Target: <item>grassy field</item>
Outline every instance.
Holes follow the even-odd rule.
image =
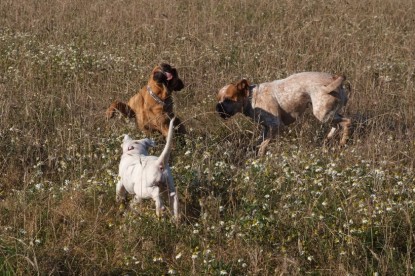
[[[415,262],[415,88],[415,4],[410,0],[329,1],[201,0],[163,1],[102,0],[22,1],[3,0],[0,9],[0,275],[277,275],[413,275]],[[168,62],[176,66],[187,87],[175,95],[175,109],[189,130],[185,145],[175,145],[171,162],[173,174],[180,196],[182,221],[178,227],[168,219],[156,220],[153,201],[146,201],[139,207],[139,213],[129,212],[119,215],[119,206],[114,202],[122,135],[127,133],[136,138],[145,137],[131,121],[120,118],[105,121],[104,111],[114,99],[127,100],[146,83],[152,68],[160,62]],[[345,74],[352,88],[345,114],[354,119],[354,132],[346,148],[321,146],[328,127],[322,126],[308,113],[270,146],[268,154],[261,158],[256,157],[252,148],[261,130],[241,114],[224,123],[214,112],[215,94],[219,88],[242,77],[257,83],[273,80],[300,71],[320,71]],[[151,135],[159,144],[151,153],[158,155],[164,144],[162,137],[155,133]]]

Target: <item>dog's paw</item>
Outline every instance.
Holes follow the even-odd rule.
[[[114,117],[115,113],[115,109],[111,107],[107,109],[105,113],[105,118],[108,120]]]
[[[126,208],[126,206],[124,202],[122,202],[119,207],[118,210],[119,215],[121,215],[125,212]]]

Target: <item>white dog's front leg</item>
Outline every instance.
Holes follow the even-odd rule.
[[[169,200],[172,201],[174,218],[175,218],[175,219],[177,223],[179,219],[178,212],[178,197],[176,192],[171,192],[169,195],[171,199]]]
[[[116,202],[119,202],[121,200],[126,201],[126,190],[121,181],[118,181],[116,187]]]

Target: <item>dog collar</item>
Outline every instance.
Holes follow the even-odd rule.
[[[150,95],[155,101],[161,105],[165,106],[163,105],[165,105],[164,101],[159,98],[151,89],[150,86],[147,86],[147,90]]]
[[[253,84],[252,84],[248,86],[249,92],[247,99],[248,100],[246,104],[243,107],[242,113],[247,116],[251,116],[252,110],[253,110],[252,106],[252,102],[254,90],[255,88],[258,89],[259,85]]]
[[[252,100],[253,94],[253,90],[259,86],[255,84],[251,84],[253,85],[249,85],[249,92],[248,99],[251,100]]]

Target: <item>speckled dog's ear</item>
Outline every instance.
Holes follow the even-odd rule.
[[[248,86],[249,88],[249,84],[247,80],[245,79],[241,79],[237,84],[237,86],[236,84],[238,90],[245,90]]]
[[[247,97],[249,94],[249,84],[248,80],[244,79],[241,79],[236,85],[238,92],[239,90],[239,95]]]

